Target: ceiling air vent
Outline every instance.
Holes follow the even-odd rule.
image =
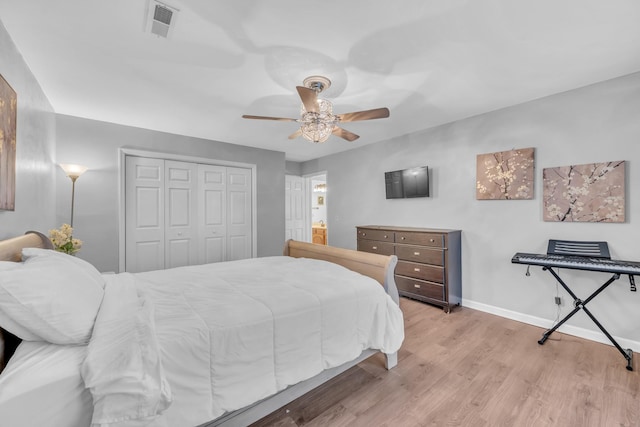
[[[162,3],[150,0],[149,5],[149,13],[147,19],[148,24],[146,29],[153,34],[165,38],[169,37],[171,31],[175,23],[176,15],[178,10]]]

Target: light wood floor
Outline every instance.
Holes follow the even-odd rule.
[[[383,356],[376,355],[319,388],[259,421],[253,427],[276,426],[371,427],[396,426],[540,426],[583,427],[640,426],[640,368],[636,354],[633,372],[626,370],[626,360],[614,347],[554,332],[544,345],[538,345],[543,329],[463,307],[455,309],[449,316],[439,308],[402,298],[400,303],[405,316],[406,338],[400,353],[398,366],[390,371],[385,371]]]

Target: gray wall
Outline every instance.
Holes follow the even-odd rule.
[[[614,259],[639,260],[640,217],[638,211],[640,198],[640,73],[628,76],[452,123],[384,142],[303,163],[302,174],[326,171],[331,201],[328,205],[329,243],[337,247],[356,248],[356,225],[373,224],[462,229],[463,295],[464,305],[548,327],[556,316],[556,307],[552,301],[557,289],[553,277],[539,268],[532,268],[530,277],[524,276],[525,268],[509,262],[515,252],[545,253],[548,239],[608,241]],[[626,224],[544,222],[542,218],[542,168],[606,161],[627,160]],[[501,201],[480,201],[475,199],[476,155],[486,153],[535,146],[535,198],[531,200]],[[625,277],[594,300],[592,310],[612,335],[640,343],[640,293],[630,293],[628,281]],[[428,164],[430,171],[432,197],[423,199],[385,200],[384,171]],[[584,298],[609,275],[562,270],[561,274]],[[582,311],[569,322],[584,336],[608,342]],[[570,298],[562,292],[565,302],[563,313],[571,311]]]
[[[55,227],[55,214],[54,210],[55,188],[54,181],[55,117],[52,108],[45,95],[18,51],[2,23],[0,21],[0,73],[16,92],[18,105],[17,117],[16,190],[15,211],[0,211],[0,239],[14,236],[28,230],[38,230],[46,233],[49,229]]]
[[[284,243],[284,186],[285,164],[284,153],[165,133],[63,115],[56,115],[57,159],[62,163],[77,163],[91,168],[76,181],[74,221],[74,235],[84,241],[83,249],[78,256],[91,262],[101,271],[118,271],[119,243],[119,165],[118,149],[122,147],[253,164],[257,164],[257,256],[281,255]],[[58,223],[69,222],[71,194],[71,182],[58,167],[57,182],[58,195],[56,208]]]

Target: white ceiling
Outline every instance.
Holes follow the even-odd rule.
[[[148,0],[0,0],[0,18],[57,113],[286,152],[287,160],[307,160],[616,77],[640,71],[640,1],[636,0],[253,0],[168,0],[164,3],[180,10],[169,38],[165,39],[144,32]],[[241,114],[298,117],[300,101],[295,89],[305,77],[318,74],[328,76],[334,84],[322,96],[333,101],[335,114],[388,106],[391,118],[342,125],[362,137],[352,143],[332,136],[325,144],[314,144],[303,139],[287,140],[287,136],[296,130],[297,123],[241,119]]]

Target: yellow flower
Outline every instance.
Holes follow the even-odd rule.
[[[82,246],[82,241],[72,237],[73,229],[69,224],[64,224],[58,229],[49,230],[49,237],[53,245],[55,250],[69,254],[74,254],[79,251]]]

